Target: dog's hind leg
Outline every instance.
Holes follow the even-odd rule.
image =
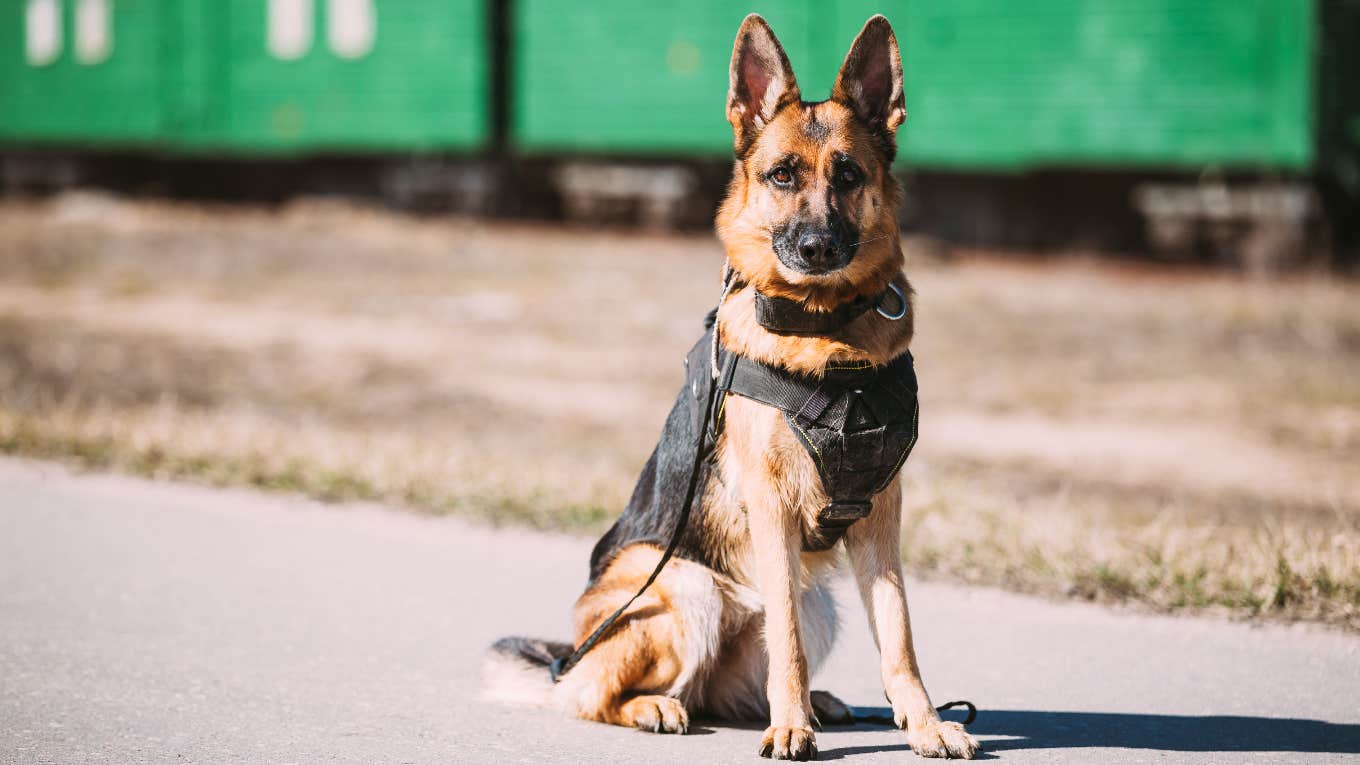
[[[688,713],[682,700],[707,671],[717,647],[722,599],[707,568],[688,561],[673,558],[646,594],[639,598],[609,632],[562,679],[555,692],[559,703],[583,718],[656,732],[685,733],[688,727]],[[623,550],[575,605],[577,645],[636,592],[655,567],[661,551],[652,545],[638,544]]]
[[[599,643],[573,668],[563,677],[557,688],[558,696],[572,712],[586,719],[661,733],[686,733],[688,726],[688,712],[680,700],[664,693],[675,670],[676,663],[666,650],[653,648],[649,635],[669,629],[663,623],[670,620],[655,611],[657,604],[653,601],[630,613],[630,622]]]

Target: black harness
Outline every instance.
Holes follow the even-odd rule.
[[[708,438],[715,440],[724,423],[723,413],[728,395],[735,394],[782,410],[787,424],[816,465],[828,503],[817,515],[817,528],[804,536],[804,550],[823,551],[835,546],[852,523],[870,515],[872,497],[886,488],[902,467],[918,436],[919,408],[912,357],[908,351],[881,368],[864,363],[832,364],[820,379],[797,374],[719,349],[719,370]],[[702,405],[696,396],[692,405]]]

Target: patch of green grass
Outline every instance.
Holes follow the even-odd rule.
[[[26,424],[0,431],[0,454],[57,460],[89,470],[116,470],[146,477],[188,481],[217,486],[247,486],[266,491],[301,494],[325,502],[377,501],[398,503],[427,513],[463,515],[496,525],[519,525],[541,530],[560,531],[601,530],[617,513],[601,504],[552,500],[553,493],[543,488],[531,488],[521,494],[490,491],[478,486],[459,493],[420,482],[380,486],[359,472],[315,464],[296,457],[280,461],[258,454],[239,456],[176,452],[156,443],[141,448],[108,436],[52,436]]]
[[[1183,572],[1178,572],[1171,576],[1169,585],[1171,590],[1169,603],[1172,608],[1180,607],[1203,605],[1206,599],[1202,589],[1202,577],[1188,576]],[[1162,586],[1165,580],[1158,577],[1154,582],[1153,587]]]
[[[1343,551],[1330,559],[1317,559],[1317,540],[1279,520],[1269,530],[1260,524],[1226,525],[1220,519],[1200,530],[1190,519],[1151,531],[1136,508],[1121,507],[1090,527],[1073,525],[1070,511],[1049,509],[1050,493],[1062,493],[1065,503],[1134,502],[1137,495],[1086,497],[1080,489],[1031,478],[1032,485],[1010,485],[1014,495],[963,503],[937,495],[916,503],[909,495],[904,514],[904,561],[914,575],[1004,586],[1016,590],[1177,611],[1216,608],[1247,617],[1320,620],[1360,630],[1360,566]],[[32,418],[6,418],[0,408],[0,453],[59,460],[87,469],[114,470],[152,477],[301,494],[327,502],[376,501],[399,504],[425,512],[460,515],[495,525],[515,525],[550,531],[599,532],[618,513],[618,503],[547,485],[445,480],[431,473],[389,474],[373,466],[324,464],[298,455],[204,451],[153,438],[79,433]],[[978,477],[964,468],[968,486]]]
[[[1168,498],[1125,494],[1069,484],[1047,487],[1026,470],[1022,481],[1009,483],[1010,496],[977,495],[977,475],[964,465],[957,487],[946,478],[936,489],[942,494],[917,504],[908,492],[904,526],[912,530],[904,549],[907,568],[918,576],[989,584],[1020,591],[1139,606],[1161,611],[1224,611],[1240,617],[1287,620],[1306,619],[1359,629],[1360,558],[1353,554],[1360,518],[1278,508],[1262,523],[1263,508],[1235,517],[1196,507],[1182,512],[1161,509]]]
[[[1277,558],[1274,592],[1270,601],[1271,607],[1275,609],[1283,609],[1298,598],[1298,593],[1296,585],[1298,578],[1283,555]]]
[[[1130,599],[1141,590],[1127,573],[1113,569],[1110,565],[1102,563],[1087,571],[1082,572],[1078,579],[1078,587],[1087,593],[1090,598],[1121,600]]]

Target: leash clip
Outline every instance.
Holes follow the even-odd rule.
[[[899,301],[900,309],[894,315],[884,311],[881,305],[875,306],[875,310],[882,316],[887,319],[892,321],[896,321],[902,319],[906,315],[908,306],[904,295],[900,288],[890,282],[887,288],[896,295]]]
[[[555,659],[550,663],[549,668],[550,675],[553,683],[556,684],[569,667],[569,660],[572,656],[562,656]]]

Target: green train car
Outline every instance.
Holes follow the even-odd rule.
[[[917,167],[1007,169],[1081,165],[1192,167],[1210,165],[1304,169],[1314,161],[1315,4],[1302,0],[1041,0],[1009,4],[986,0],[779,0],[741,4],[712,0],[665,5],[639,4],[625,0],[596,0],[586,6],[543,0],[521,0],[515,4],[514,141],[525,150],[551,152],[723,152],[731,143],[722,108],[732,31],[748,9],[764,13],[786,45],[806,98],[826,98],[844,52],[868,15],[883,11],[896,24],[903,53],[909,118],[901,135],[903,161]]]
[[[731,135],[723,113],[732,31],[749,10],[764,14],[785,44],[806,99],[826,98],[845,52],[867,17],[881,11],[895,23],[903,56],[908,119],[899,134],[899,166],[909,178],[909,223],[953,239],[1041,248],[1117,240],[1178,255],[1200,248],[1209,228],[1220,241],[1226,228],[1293,231],[1270,250],[1296,250],[1319,218],[1352,218],[1360,187],[1360,70],[1356,56],[1360,0],[1030,0],[1020,3],[974,0],[759,0],[743,4],[712,0],[663,5],[601,0],[582,6],[545,0],[515,0],[512,17],[511,144],[524,155],[630,158],[729,156]]]
[[[587,163],[691,165],[707,182],[668,184],[673,199],[694,197],[707,218],[731,145],[723,110],[732,37],[745,13],[762,12],[785,43],[807,98],[825,97],[849,42],[867,17],[881,11],[895,23],[904,57],[908,119],[900,134],[902,172],[931,177],[934,196],[918,197],[915,212],[950,235],[1005,241],[1018,225],[1054,232],[1095,205],[1128,210],[1137,183],[1194,179],[1208,170],[1229,181],[1261,179],[1317,190],[1334,221],[1353,219],[1360,187],[1360,0],[849,0],[690,0],[684,3],[535,0],[0,0],[0,159],[46,151],[78,157],[113,152],[160,162],[215,160],[214,173],[229,174],[233,163],[278,164],[315,158],[474,163],[493,181],[472,186],[520,206],[562,177],[554,166]],[[1140,196],[1149,210],[1195,209],[1193,194]],[[627,184],[636,174],[573,175]],[[983,212],[950,222],[963,201]]]
[[[1360,73],[1328,70],[1320,53],[1319,3],[1356,8],[1355,0],[1034,0],[1020,5],[987,0],[757,0],[743,5],[719,0],[654,5],[622,0],[563,3],[556,0],[517,0],[509,5],[509,93],[492,94],[487,0],[6,0],[0,8],[0,141],[14,143],[146,146],[206,151],[477,150],[488,142],[493,98],[510,102],[509,144],[525,153],[722,154],[730,141],[721,110],[733,29],[749,10],[766,14],[788,47],[808,98],[826,95],[843,52],[867,15],[881,11],[893,18],[902,40],[910,118],[902,136],[904,161],[920,167],[1007,169],[1062,166],[1242,167],[1305,170],[1319,162],[1317,95],[1326,81]],[[1359,99],[1325,118],[1353,120],[1360,114]]]
[[[476,150],[486,142],[488,101],[486,7],[484,0],[99,0],[3,0],[0,15],[0,142],[13,145],[91,149],[140,148],[164,152],[292,155],[310,152]]]

